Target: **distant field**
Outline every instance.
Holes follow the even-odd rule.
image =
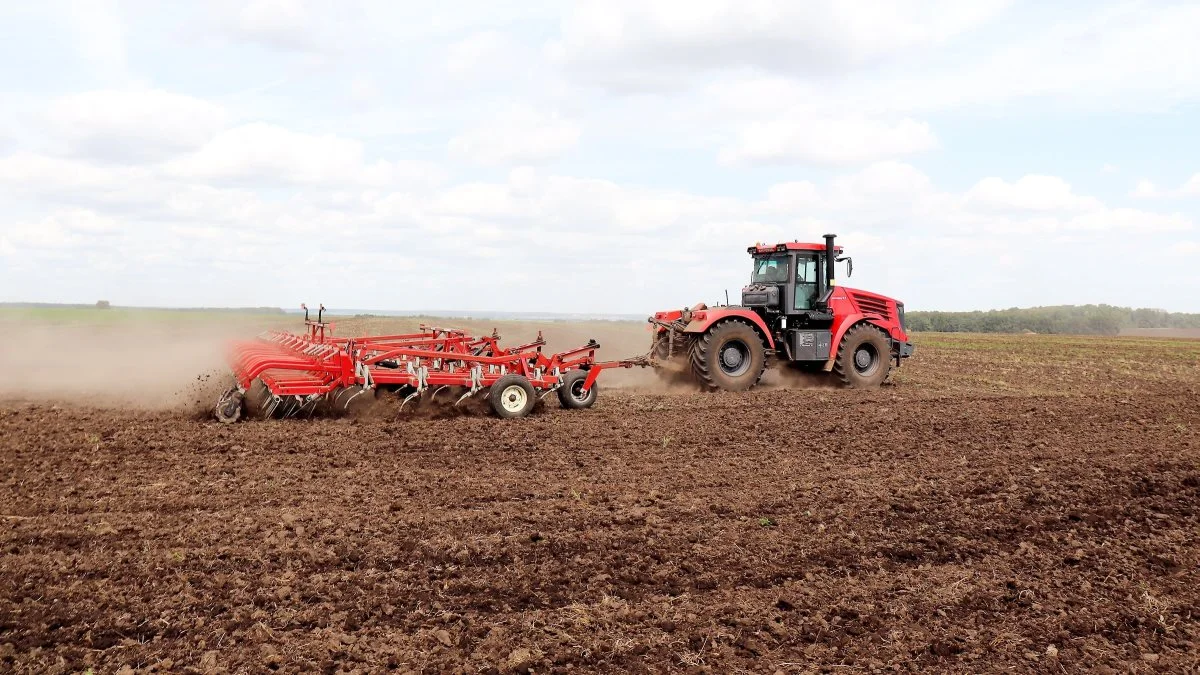
[[[206,321],[211,322],[230,322],[277,321],[295,319],[284,314],[252,311],[211,309],[184,310],[168,309],[118,308],[101,309],[93,307],[79,306],[16,307],[12,306],[0,306],[0,320],[11,321],[15,320],[67,324],[102,324],[128,322],[157,322],[161,323]]]
[[[1127,329],[1122,331],[1122,336],[1148,337],[1173,338],[1183,338],[1200,339],[1200,329]]]

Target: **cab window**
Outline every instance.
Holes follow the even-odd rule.
[[[788,257],[784,255],[774,255],[772,256],[756,258],[751,282],[755,284],[763,284],[786,283],[788,272]]]
[[[798,255],[797,259],[795,285],[795,310],[811,310],[816,300],[817,292],[818,270],[817,257],[813,255]]]

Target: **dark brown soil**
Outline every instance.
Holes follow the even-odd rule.
[[[1055,375],[1053,394],[975,392],[964,377],[953,387],[921,386],[934,371],[995,355],[933,347],[910,377],[876,392],[769,389],[742,395],[655,394],[609,390],[591,411],[565,411],[552,404],[525,420],[503,421],[483,415],[258,422],[228,426],[171,412],[127,412],[13,402],[0,407],[0,671],[115,673],[124,667],[169,672],[587,671],[804,672],[817,670],[1064,671],[1095,669],[1186,671],[1200,666],[1200,390],[1191,376],[1135,381]]]

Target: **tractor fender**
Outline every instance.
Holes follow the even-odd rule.
[[[775,343],[770,331],[765,323],[757,313],[748,309],[736,309],[722,308],[714,310],[703,310],[694,312],[691,320],[684,329],[685,333],[701,334],[706,332],[716,324],[732,319],[741,319],[752,325],[764,340],[768,349],[775,350]]]
[[[831,371],[835,363],[841,342],[846,333],[853,327],[863,323],[871,324],[881,329],[886,334],[890,336],[889,327],[875,315],[866,315],[862,313],[855,313],[847,316],[840,324],[834,333],[831,340],[830,355],[823,368],[826,372]]]

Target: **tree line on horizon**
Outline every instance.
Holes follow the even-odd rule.
[[[1073,305],[962,312],[924,311],[910,311],[905,314],[907,329],[916,332],[1037,333],[1054,334],[1116,335],[1127,329],[1200,329],[1200,314],[1175,313],[1157,309],[1120,307],[1101,304],[1097,305]]]

